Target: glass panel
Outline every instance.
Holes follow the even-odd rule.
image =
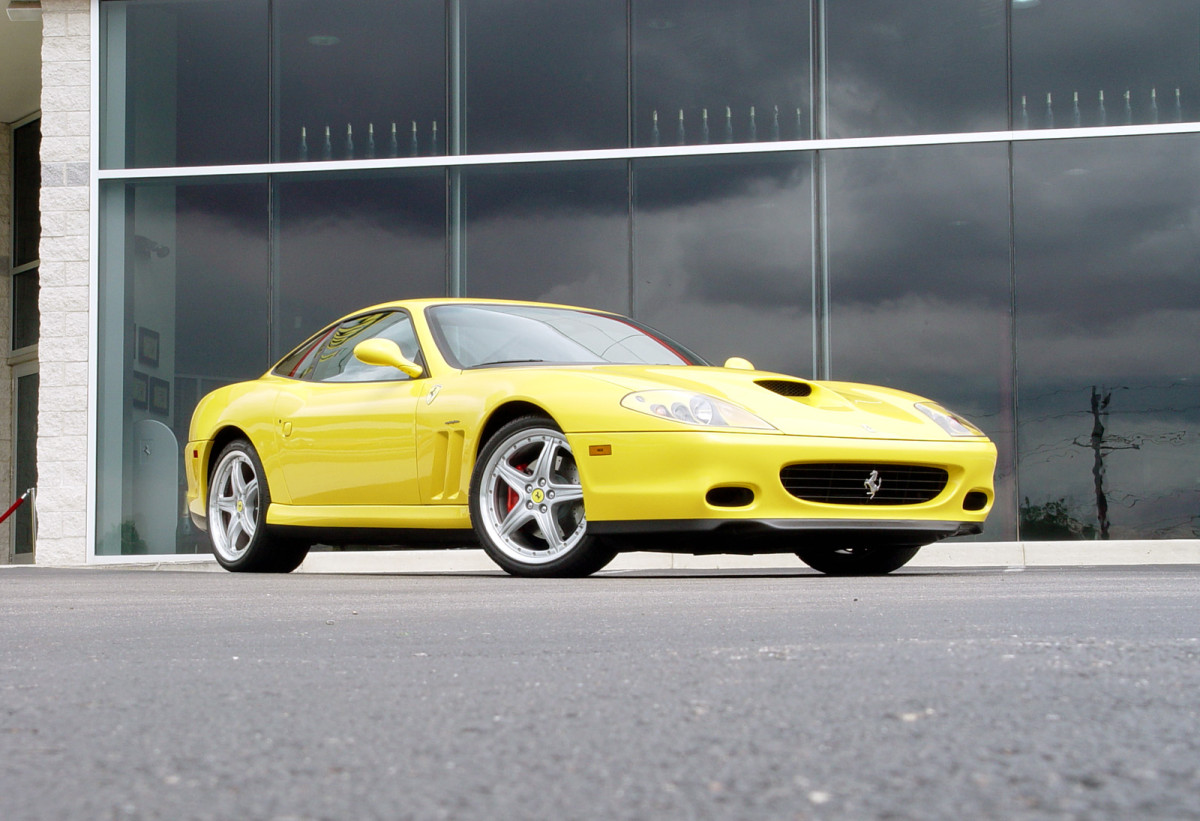
[[[38,424],[38,406],[39,374],[20,375],[16,380],[16,429],[15,433],[14,498],[37,485],[37,470],[36,451]],[[13,515],[13,552],[17,555],[28,555],[34,552],[33,500],[27,499]]]
[[[340,316],[377,304],[402,298],[444,296],[446,291],[446,177],[440,169],[402,172],[374,172],[368,175],[301,178],[277,183],[278,234],[272,358],[279,358],[300,342]]]
[[[826,2],[828,137],[854,137],[1003,130],[1007,128],[1007,61],[1005,0],[859,0],[853,3]]]
[[[41,183],[40,152],[41,136],[39,119],[13,130],[13,261],[11,265],[15,268],[39,260],[40,220],[40,187]]]
[[[268,366],[268,194],[265,180],[242,180],[226,183],[208,180],[191,184],[165,182],[105,183],[101,189],[98,413],[97,550],[98,555],[207,552],[207,541],[183,513],[184,477],[181,456],[191,414],[198,397],[220,385],[260,375]]]
[[[33,267],[13,276],[13,303],[12,346],[14,350],[37,344],[39,339],[40,318],[39,303],[39,271]]]
[[[626,4],[621,0],[592,0],[580,3],[564,3],[557,0],[462,0],[466,59],[466,145],[471,154],[623,147],[627,144],[627,41]]]
[[[106,169],[267,162],[269,105],[267,0],[125,0],[101,3],[102,30],[101,166]]]
[[[859,150],[827,154],[831,361],[834,378],[886,385],[927,396],[968,417],[991,437],[1001,452],[997,472],[997,505],[987,522],[986,539],[1013,538],[1015,518],[1013,468],[1012,372],[1008,149],[1004,144]]]
[[[444,4],[427,0],[289,0],[274,4],[280,65],[279,96],[279,140],[276,158],[285,161],[360,159],[436,155],[446,153],[445,24]]]
[[[1194,219],[1200,208],[1200,137],[1183,136],[1015,144],[1015,194],[1018,382],[1022,539],[1193,538],[1200,536],[1200,436],[1200,259]]]
[[[467,269],[464,296],[523,299],[572,304],[627,313],[629,309],[629,233],[627,163],[616,161],[566,165],[558,164],[463,169],[463,182],[466,218],[464,246]]]
[[[1051,2],[1012,1],[1014,128],[1060,128],[1180,122],[1200,120],[1200,0],[1158,0],[1152,3],[1130,3],[1123,0],[1055,0]]]
[[[800,375],[812,374],[811,154],[788,154],[768,157],[642,160],[635,163],[634,249],[636,318],[685,344],[709,361],[720,363],[734,355],[746,357],[762,368]]]
[[[755,0],[730,4],[723,0],[633,0],[634,95],[634,144],[640,146],[719,143],[804,139],[811,137],[810,67],[810,18],[808,4],[785,0]]]

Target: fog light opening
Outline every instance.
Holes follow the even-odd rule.
[[[710,506],[724,508],[744,507],[754,503],[755,493],[749,488],[737,486],[725,486],[710,489],[706,495],[706,501]]]
[[[966,494],[963,504],[963,509],[967,511],[978,511],[984,509],[987,505],[989,501],[988,493],[981,491],[971,491]]]

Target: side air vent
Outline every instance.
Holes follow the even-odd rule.
[[[784,380],[759,380],[755,383],[764,388],[780,395],[796,398],[809,396],[812,392],[812,387],[807,383],[798,381]]]

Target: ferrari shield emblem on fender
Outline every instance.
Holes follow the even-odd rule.
[[[869,497],[872,499],[876,496],[882,485],[882,481],[878,470],[873,470],[863,483]]]

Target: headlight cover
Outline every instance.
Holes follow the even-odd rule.
[[[917,403],[915,407],[938,425],[948,434],[955,437],[983,437],[984,433],[964,418],[934,403]]]
[[[664,390],[639,391],[626,395],[621,402],[622,407],[659,418],[699,427],[726,427],[761,430],[777,430],[773,426],[754,414],[738,406],[712,396],[681,390]]]

